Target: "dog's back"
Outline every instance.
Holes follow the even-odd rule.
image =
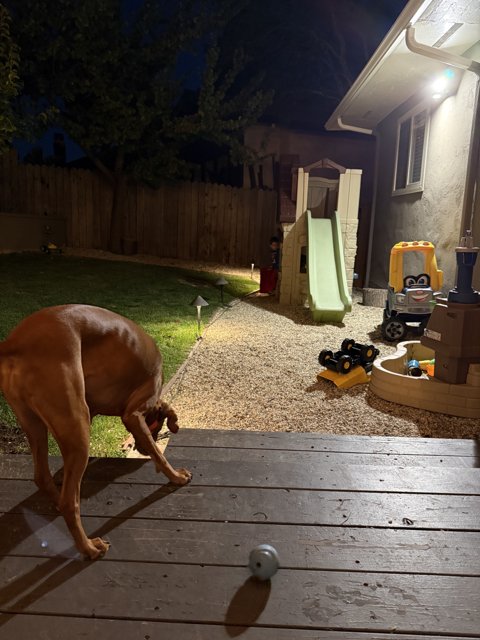
[[[149,386],[150,395],[160,395],[162,380],[162,358],[153,340],[136,324],[123,316],[103,308],[88,305],[72,304],[46,308],[36,312],[26,318],[15,327],[5,341],[0,344],[0,388],[4,389],[14,383],[16,388],[28,386],[28,381],[35,377],[36,385],[49,368],[74,367],[81,365],[81,374],[85,382],[85,396],[92,416],[100,413],[108,415],[121,415],[132,393],[144,385]]]

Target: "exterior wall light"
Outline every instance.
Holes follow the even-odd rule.
[[[452,68],[448,68],[444,70],[441,76],[437,77],[431,85],[432,94],[431,98],[437,101],[443,99],[447,97],[452,87],[453,82],[452,82],[455,77],[455,72]]]

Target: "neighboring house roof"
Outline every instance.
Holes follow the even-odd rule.
[[[417,42],[453,55],[462,56],[480,40],[480,0],[410,0],[355,82],[328,120],[325,126],[329,130],[340,130],[347,128],[365,129],[368,134],[397,107],[419,91],[445,69],[446,63],[413,52],[407,47],[405,36],[407,27],[412,24],[415,30],[411,32]],[[480,68],[477,51],[474,67],[477,72]]]

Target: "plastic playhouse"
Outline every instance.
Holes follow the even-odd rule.
[[[411,242],[399,242],[392,248],[390,256],[388,292],[384,313],[382,327],[382,334],[385,340],[390,341],[402,340],[406,336],[408,323],[419,323],[422,332],[429,319],[432,311],[432,305],[442,294],[441,289],[443,282],[443,272],[437,268],[437,264],[434,245],[427,241],[415,241]],[[422,273],[417,274],[405,274],[404,263],[406,254],[418,253],[423,259]]]
[[[480,294],[472,289],[473,269],[480,249],[473,246],[473,239],[468,231],[456,251],[458,270],[456,287],[449,292],[448,298],[438,298],[432,312],[423,336],[420,341],[408,341],[399,343],[395,354],[377,359],[373,365],[370,388],[379,397],[396,403],[451,415],[470,418],[480,418]],[[411,376],[408,372],[408,362],[412,360],[434,362],[433,375]]]
[[[283,245],[279,302],[286,305],[304,305],[309,307],[314,320],[320,322],[341,322],[347,312],[351,312],[352,304],[351,294],[356,247],[360,188],[362,171],[358,169],[347,169],[326,158],[301,168],[292,177],[294,185],[295,221],[283,224]],[[309,175],[324,169],[337,172],[338,180]]]

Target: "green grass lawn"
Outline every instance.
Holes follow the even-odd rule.
[[[202,323],[206,324],[221,304],[219,291],[213,284],[220,274],[184,270],[137,263],[76,258],[60,255],[30,254],[0,255],[0,290],[2,298],[0,309],[0,339],[4,339],[15,325],[26,316],[41,308],[58,304],[81,303],[102,306],[128,317],[143,327],[157,341],[163,357],[165,381],[171,378],[188,354],[197,337],[196,308],[189,303],[199,294],[210,304],[202,309]],[[122,456],[120,446],[127,434],[119,418],[97,417],[93,422],[91,440],[91,456]],[[256,289],[258,285],[252,280],[227,275],[228,284],[224,291],[224,302],[228,303]],[[15,431],[16,421],[4,399],[0,396],[0,428]],[[50,443],[51,454],[59,454],[55,443]]]

